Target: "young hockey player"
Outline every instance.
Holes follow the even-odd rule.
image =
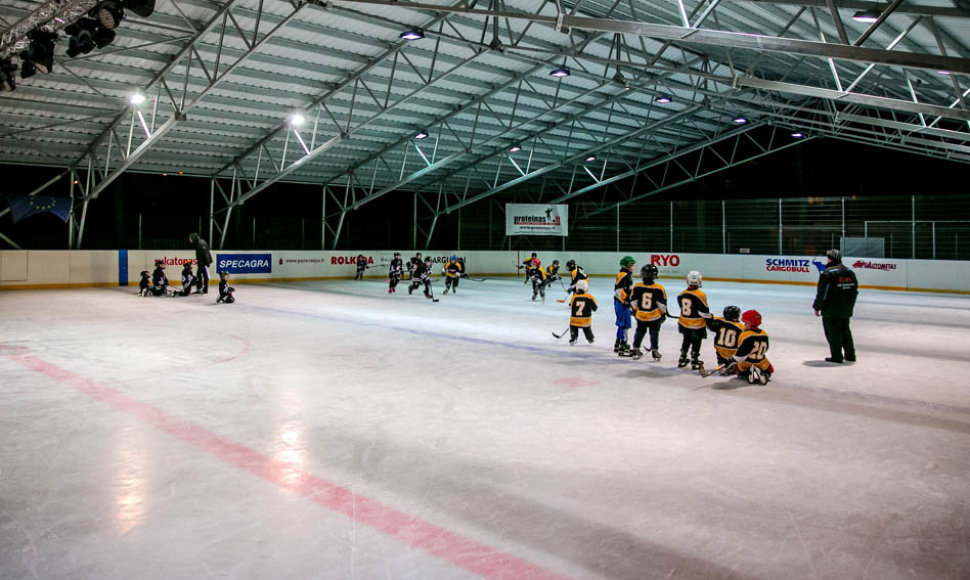
[[[747,310],[741,316],[741,320],[744,325],[744,329],[738,340],[738,349],[733,358],[737,363],[737,371],[739,378],[745,379],[751,384],[759,382],[763,385],[768,383],[774,371],[773,366],[766,356],[769,344],[768,334],[760,328],[762,318],[759,312],[755,310]]]
[[[542,269],[540,260],[537,258],[533,260],[533,265],[529,277],[532,283],[532,291],[533,289],[532,301],[536,300],[537,296],[541,295],[542,303],[545,299],[545,271]]]
[[[461,273],[460,277],[464,278],[468,276],[466,266],[466,262],[464,257],[458,257],[457,262],[461,268]]]
[[[150,275],[149,271],[145,270],[140,272],[141,278],[139,284],[139,295],[143,297],[150,296],[152,288],[152,284]]]
[[[702,340],[707,337],[705,319],[711,316],[709,310],[705,293],[700,290],[702,283],[701,273],[692,270],[686,277],[687,289],[678,295],[678,302],[681,312],[678,320],[680,332],[683,336],[680,358],[678,362],[678,368],[683,368],[688,364],[687,351],[691,350],[691,370],[696,370],[704,364],[699,358]]]
[[[168,279],[164,272],[165,266],[163,260],[155,260],[155,267],[152,273],[152,286],[151,293],[155,296],[160,296],[168,294]]]
[[[447,294],[450,290],[456,293],[460,278],[463,273],[463,269],[456,256],[452,255],[447,263],[443,266],[442,273],[445,277],[445,289],[443,293]]]
[[[567,290],[568,294],[574,292],[577,284],[581,280],[586,280],[588,279],[583,269],[576,264],[575,260],[569,260],[566,264],[566,268],[570,275],[570,285]]]
[[[592,295],[586,293],[588,290],[588,282],[585,280],[580,280],[576,285],[575,292],[570,300],[570,339],[569,344],[574,345],[577,340],[580,327],[583,330],[585,337],[591,345],[594,341],[594,336],[591,327],[591,320],[592,312],[598,309],[595,299]]]
[[[543,269],[544,277],[540,291],[543,298],[545,297],[545,288],[555,281],[559,279],[558,272],[560,267],[559,260],[554,260],[551,265]]]
[[[414,279],[414,272],[418,267],[420,265],[424,263],[423,256],[421,252],[416,252],[415,256],[409,259],[408,269],[409,275],[412,280]]]
[[[364,271],[368,268],[367,259],[364,255],[360,254],[356,259],[356,272],[354,280],[363,280],[364,275]]]
[[[629,304],[630,292],[633,285],[632,270],[636,264],[633,256],[624,256],[620,261],[620,270],[616,277],[614,289],[614,300],[615,324],[617,328],[614,352],[619,353],[630,351],[630,347],[627,338],[628,332],[631,327],[631,317]]]
[[[734,305],[723,308],[723,318],[714,317],[706,319],[707,328],[715,333],[714,346],[718,366],[726,365],[720,374],[725,375],[733,372],[733,368],[729,368],[732,363],[739,343],[738,339],[745,327],[739,320],[741,312],[740,308]]]
[[[525,279],[524,283],[529,283],[532,278],[533,262],[538,260],[536,252],[532,252],[531,257],[523,261],[521,265],[517,267],[521,269],[524,268]]]
[[[389,280],[389,284],[388,293],[392,293],[396,292],[396,288],[403,274],[403,261],[400,252],[394,252],[393,258],[390,263],[388,272]]]
[[[219,294],[219,298],[217,299],[217,303],[223,302],[221,303],[232,304],[235,300],[233,295],[235,290],[234,287],[229,286],[228,280],[229,276],[228,270],[220,272]]]
[[[172,297],[181,296],[189,296],[192,292],[192,287],[195,281],[195,279],[192,273],[192,265],[191,261],[187,261],[184,265],[181,274],[182,289],[178,291],[172,291]]]
[[[433,299],[431,291],[431,281],[432,265],[431,258],[429,257],[422,262],[415,264],[413,269],[411,282],[408,288],[409,295],[413,293],[413,290],[419,288],[423,283],[424,287],[424,294],[426,298]]]
[[[641,268],[640,273],[642,281],[634,285],[631,291],[630,304],[635,314],[637,325],[634,335],[633,349],[627,352],[621,351],[618,355],[638,358],[642,356],[641,346],[645,335],[649,332],[651,353],[654,360],[658,362],[662,357],[659,351],[659,330],[666,318],[667,308],[667,298],[664,287],[654,281],[658,275],[657,265],[649,264]]]

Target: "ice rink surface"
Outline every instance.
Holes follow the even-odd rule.
[[[383,280],[237,285],[237,304],[215,305],[215,292],[183,298],[138,298],[134,288],[0,292],[0,578],[141,579],[383,579],[552,578],[965,579],[970,577],[970,297],[862,290],[852,326],[860,359],[854,365],[829,365],[821,324],[811,310],[814,288],[705,282],[713,311],[730,304],[762,311],[775,377],[766,387],[675,368],[680,341],[675,324],[663,325],[659,364],[613,356],[612,280],[593,279],[595,344],[570,346],[550,334],[567,328],[568,310],[555,286],[544,304],[532,302],[521,280],[464,281],[458,291],[434,304],[417,293],[388,295]],[[683,290],[682,280],[663,279],[669,295]],[[715,365],[710,337],[702,350],[709,369]]]

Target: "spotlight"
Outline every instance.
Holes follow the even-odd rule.
[[[21,68],[21,78],[29,78],[37,72],[48,74],[53,69],[53,61],[54,43],[57,39],[56,33],[34,29],[27,34],[30,41],[27,49],[21,52],[20,57],[23,62]]]
[[[797,139],[803,138],[804,136],[804,134],[796,131],[796,132],[791,133],[791,137]]]
[[[146,100],[145,96],[139,92],[134,92],[129,98],[129,103],[134,106],[136,106],[142,103]]]
[[[305,122],[305,118],[302,114],[298,113],[293,113],[289,118],[289,122],[291,126],[297,127],[301,125]]]
[[[420,28],[415,28],[401,33],[399,36],[401,39],[410,41],[424,38],[424,31]]]
[[[12,91],[16,89],[15,73],[18,67],[14,64],[10,58],[0,61],[0,91]]]
[[[738,116],[733,119],[733,123],[737,125],[742,125],[747,123],[748,119],[742,116]]]
[[[423,130],[418,132],[413,136],[414,139],[419,140],[427,138],[430,134],[426,131]]]
[[[124,10],[119,2],[115,0],[102,0],[92,12],[96,17],[100,25],[107,30],[114,30],[124,18]]]
[[[98,23],[94,19],[87,17],[83,17],[63,30],[69,35],[69,46],[66,52],[69,57],[73,58],[80,54],[87,54],[95,47],[94,36],[98,27]]]
[[[597,158],[596,156],[591,154],[585,158],[585,162],[589,163],[593,162],[597,160]]]
[[[515,153],[521,151],[521,146],[517,144],[510,147],[509,152],[510,153]]]
[[[564,66],[562,67],[558,67],[550,72],[549,75],[553,77],[559,78],[566,77],[571,75],[570,69]]]
[[[949,75],[952,73],[949,71],[944,70],[940,70],[939,69],[938,74],[945,75]]]
[[[153,13],[155,6],[155,0],[124,0],[124,4],[125,8],[144,18],[148,17]]]
[[[880,15],[880,11],[870,10],[864,11],[859,11],[854,14],[852,18],[859,22],[869,23],[876,22]]]
[[[115,31],[98,25],[92,37],[92,39],[96,47],[100,49],[112,43],[116,36]]]
[[[660,94],[662,95],[659,95],[654,99],[656,103],[663,104],[667,104],[672,102],[672,98],[668,95]]]

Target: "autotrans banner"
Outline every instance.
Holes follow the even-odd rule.
[[[568,205],[564,204],[553,205],[545,204],[506,204],[506,235],[543,235],[568,236]]]

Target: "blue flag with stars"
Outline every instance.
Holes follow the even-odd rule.
[[[38,195],[29,196],[23,195],[17,195],[8,197],[9,205],[14,223],[32,215],[47,212],[57,215],[61,220],[66,222],[70,214],[72,206],[71,198],[67,197],[57,197]]]

